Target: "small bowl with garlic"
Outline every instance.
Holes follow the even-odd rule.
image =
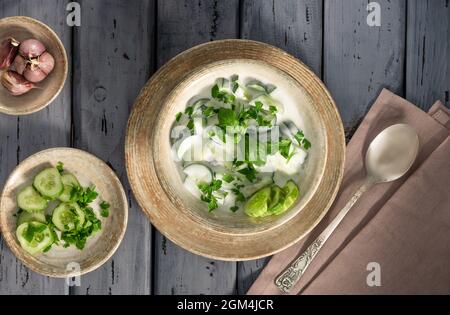
[[[39,21],[28,17],[19,16],[0,19],[0,113],[12,115],[26,115],[39,111],[51,103],[58,95],[64,86],[68,71],[68,63],[66,51],[61,41],[56,33],[46,25]]]

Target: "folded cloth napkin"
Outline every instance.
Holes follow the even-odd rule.
[[[323,220],[310,234],[297,244],[277,254],[273,257],[249,290],[248,294],[283,294],[274,284],[275,278],[315,239],[345,205],[365,179],[364,158],[369,144],[377,134],[390,125],[398,123],[406,123],[412,126],[419,134],[420,150],[416,162],[406,176],[396,181],[376,185],[363,195],[330,237],[290,294],[450,294],[450,111],[438,102],[426,113],[407,101],[385,89],[381,93],[347,146],[344,178],[337,199]],[[380,283],[368,283],[366,279],[379,275]]]

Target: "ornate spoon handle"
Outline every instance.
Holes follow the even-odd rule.
[[[307,249],[283,272],[281,274],[275,281],[276,286],[283,292],[287,293],[294,287],[314,258],[320,250],[326,241],[345,216],[365,191],[367,191],[374,183],[369,177],[360,188],[356,192],[345,206],[327,227]]]

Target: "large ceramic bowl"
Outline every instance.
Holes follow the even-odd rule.
[[[111,257],[118,247],[124,236],[127,224],[128,212],[128,205],[124,190],[119,180],[113,171],[102,161],[96,157],[84,151],[70,148],[51,148],[37,153],[22,161],[10,175],[3,189],[0,201],[0,229],[4,239],[11,250],[27,267],[36,272],[53,277],[67,277],[85,274],[99,267]],[[96,215],[102,222],[102,229],[94,235],[88,238],[86,245],[83,250],[79,250],[72,246],[65,248],[61,246],[53,246],[51,250],[44,254],[30,255],[21,247],[16,236],[17,219],[15,215],[18,211],[17,196],[19,191],[33,182],[34,176],[46,167],[54,166],[59,162],[63,162],[65,170],[75,175],[82,186],[87,187],[95,186],[99,196],[92,205],[95,212],[99,210],[98,203],[104,200],[110,203],[109,216],[106,218]]]
[[[172,241],[190,251],[208,257],[226,260],[248,260],[270,255],[291,245],[300,239],[316,226],[333,202],[342,179],[345,147],[344,134],[341,120],[333,100],[323,84],[305,65],[285,52],[272,46],[257,42],[244,40],[225,40],[200,45],[182,53],[163,66],[151,79],[140,93],[129,120],[125,148],[127,170],[133,191],[140,205],[155,226]],[[204,87],[206,82],[211,82],[220,77],[227,77],[233,75],[247,76],[267,82],[277,82],[279,91],[289,96],[284,102],[285,107],[295,108],[301,117],[301,127],[313,144],[300,181],[301,197],[293,208],[282,215],[260,219],[251,218],[242,213],[218,211],[209,213],[202,202],[198,201],[185,190],[175,162],[171,157],[170,133],[176,113],[184,110],[188,101]]]
[[[45,46],[47,50],[54,57],[55,65],[53,70],[46,79],[41,82],[36,84],[38,88],[34,89],[23,95],[19,96],[11,96],[7,90],[0,84],[0,113],[12,115],[24,115],[36,112],[44,108],[52,102],[58,95],[64,86],[68,71],[68,63],[65,49],[61,41],[56,33],[46,25],[39,21],[28,17],[20,16],[14,16],[0,19],[0,42],[9,37],[12,37],[19,41],[22,41],[31,38],[40,40]],[[0,76],[4,71],[0,71]]]

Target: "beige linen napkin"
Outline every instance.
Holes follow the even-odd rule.
[[[343,207],[362,183],[365,177],[365,172],[363,163],[366,150],[372,139],[385,128],[396,123],[408,123],[418,132],[421,146],[416,162],[408,174],[395,182],[380,184],[367,191],[341,223],[317,255],[291,294],[337,294],[358,293],[371,294],[394,293],[450,293],[450,111],[438,101],[427,114],[414,105],[384,89],[354,135],[347,148],[344,179],[337,198],[332,207],[320,224],[302,241],[274,256],[249,290],[248,294],[282,294],[274,284],[274,280],[284,268],[308,246],[332,220]],[[380,265],[381,286],[368,286],[366,279],[370,272],[366,268],[371,261]]]

